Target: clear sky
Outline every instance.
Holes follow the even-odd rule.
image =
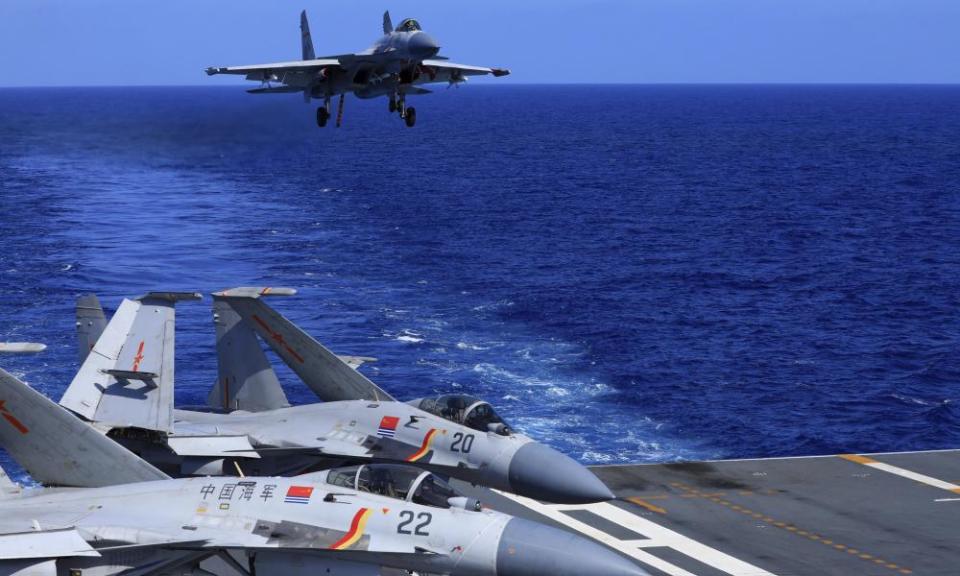
[[[458,63],[510,67],[515,74],[501,81],[530,83],[823,82],[960,83],[960,0],[490,0],[474,1],[458,0],[310,2],[303,0],[0,0],[0,86],[225,84],[238,80],[220,77],[209,80],[201,71],[207,66],[262,63],[299,57],[298,13],[307,8],[318,55],[351,52],[366,48],[380,32],[382,11],[389,8],[395,21],[414,15],[443,46],[443,53]]]

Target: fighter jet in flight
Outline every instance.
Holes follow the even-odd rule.
[[[606,548],[574,534],[488,510],[474,510],[444,484],[433,477],[428,489],[421,483],[416,501],[395,492],[374,493],[374,485],[401,488],[408,485],[394,481],[398,470],[372,464],[363,471],[334,470],[288,478],[266,477],[168,479],[163,473],[0,368],[0,443],[22,466],[68,477],[86,477],[96,488],[64,489],[24,489],[0,470],[0,574],[23,576],[91,575],[104,576],[202,576],[234,574],[268,576],[439,574],[470,576],[594,575],[641,576],[647,573]],[[220,558],[219,568],[200,565],[212,558]]]
[[[252,94],[301,93],[308,104],[312,98],[323,99],[324,105],[318,108],[316,116],[318,126],[324,127],[331,117],[331,98],[339,95],[336,125],[341,125],[345,94],[350,92],[363,99],[385,96],[389,99],[389,112],[399,114],[409,128],[416,123],[416,108],[406,106],[406,96],[431,93],[421,85],[432,83],[447,83],[449,87],[465,82],[469,76],[482,75],[505,76],[510,70],[456,64],[439,55],[440,45],[423,30],[416,19],[407,18],[394,28],[388,11],[383,16],[383,35],[369,48],[361,52],[317,58],[306,14],[304,10],[301,14],[301,36],[302,60],[232,67],[210,67],[205,70],[208,75],[223,74],[245,75],[246,79],[261,82],[261,87],[249,90]]]
[[[592,472],[574,460],[512,429],[487,402],[458,394],[400,403],[350,365],[359,359],[338,357],[263,302],[264,297],[294,294],[294,289],[238,288],[214,294],[219,376],[207,410],[173,410],[173,368],[174,304],[180,300],[200,298],[198,294],[154,293],[122,303],[101,335],[91,330],[90,300],[78,309],[82,351],[92,349],[59,403],[167,473],[175,476],[236,474],[285,475],[350,464],[377,462],[407,463],[449,477],[542,500],[560,503],[585,503],[612,499],[614,495]],[[291,406],[259,342],[258,334],[319,397],[322,403]]]

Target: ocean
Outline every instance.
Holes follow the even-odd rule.
[[[513,426],[590,464],[956,448],[960,440],[960,87],[932,86],[470,86],[417,98],[418,126],[408,130],[383,101],[348,99],[342,129],[315,127],[313,108],[291,95],[250,96],[241,87],[0,89],[0,339],[42,341],[50,347],[42,355],[0,357],[3,366],[57,400],[77,368],[73,307],[77,294],[95,291],[108,309],[149,290],[213,291],[240,285],[289,286],[300,292],[271,304],[335,351],[379,358],[363,371],[404,400],[453,390],[489,399]],[[202,404],[217,373],[210,300],[178,306],[176,365],[178,404]],[[291,401],[312,402],[313,395],[288,372],[281,373]]]

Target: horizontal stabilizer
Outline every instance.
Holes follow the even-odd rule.
[[[100,557],[99,553],[85,541],[74,528],[66,529],[6,534],[0,535],[0,560],[10,560],[40,558],[52,558],[77,556]]]
[[[259,454],[252,446],[247,436],[172,436],[167,439],[167,445],[177,454],[181,456],[222,457],[226,456],[259,458]]]
[[[195,292],[172,292],[166,291],[164,292],[149,292],[135,299],[139,301],[158,300],[173,303],[181,301],[202,300],[203,297],[201,293]]]
[[[0,353],[37,353],[46,349],[46,345],[41,343],[19,342],[0,342]]]
[[[376,362],[378,359],[373,357],[359,356],[339,355],[338,357],[344,362],[348,364],[351,368],[357,369],[361,366],[366,363]]]
[[[432,90],[431,90],[417,86],[411,86],[405,86],[400,89],[401,92],[408,95],[424,95],[432,93]]]
[[[291,296],[297,293],[296,289],[283,287],[238,287],[221,291],[213,294],[216,297],[238,297],[255,298],[271,296]]]
[[[276,87],[269,87],[250,89],[245,92],[253,94],[289,93],[294,93],[303,92],[305,88],[293,86],[278,86]]]

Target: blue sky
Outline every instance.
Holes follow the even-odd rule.
[[[456,62],[509,67],[514,73],[507,82],[618,82],[655,83],[740,82],[959,83],[960,73],[960,0],[488,0],[473,2],[458,0],[312,2],[296,0],[0,0],[0,86],[75,85],[135,85],[226,84],[237,79],[208,78],[201,72],[205,66],[248,64],[299,57],[298,12],[308,9],[318,55],[355,51],[367,47],[379,33],[382,10],[389,8],[395,20],[414,15],[444,47],[443,52]]]

